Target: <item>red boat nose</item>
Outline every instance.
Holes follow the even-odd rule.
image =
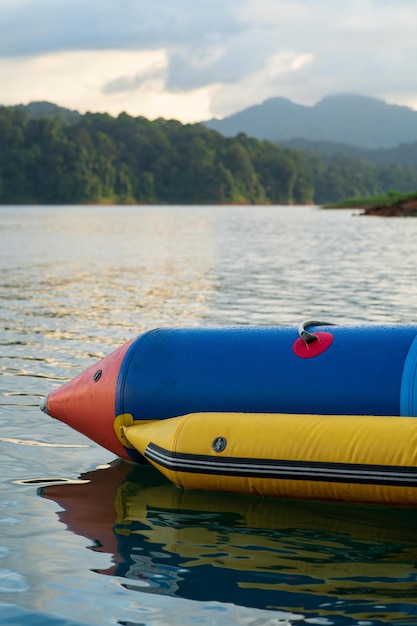
[[[116,435],[114,429],[116,388],[120,367],[128,348],[132,342],[129,342],[113,352],[72,380],[52,392],[41,402],[40,407],[45,413],[65,423],[118,456],[127,460],[131,459]]]

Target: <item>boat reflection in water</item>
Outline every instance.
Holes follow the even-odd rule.
[[[294,611],[307,617],[322,617],[342,623],[352,623],[352,619],[392,624],[401,619],[409,620],[416,616],[417,578],[417,509],[360,506],[342,504],[283,500],[178,490],[150,466],[133,467],[121,460],[107,468],[85,473],[80,477],[85,483],[52,485],[39,489],[40,495],[58,503],[63,510],[57,514],[68,529],[91,540],[93,549],[112,555],[113,567],[99,573],[126,578],[125,588],[197,600],[226,602],[248,607]]]

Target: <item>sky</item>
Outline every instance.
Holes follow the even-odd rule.
[[[188,123],[224,117],[278,95],[309,107],[328,95],[352,93],[379,98],[391,104],[405,105],[417,110],[417,1],[412,0],[0,0],[0,105],[26,104],[35,101],[47,101],[81,112],[107,112],[115,117],[122,112],[151,119],[162,117]]]

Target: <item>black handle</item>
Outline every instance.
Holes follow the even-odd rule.
[[[301,323],[298,328],[298,332],[301,337],[307,345],[313,342],[318,340],[318,338],[315,334],[310,332],[306,330],[306,327],[311,326],[330,326],[335,325],[329,322],[308,320]]]

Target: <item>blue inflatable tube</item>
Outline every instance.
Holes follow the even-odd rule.
[[[141,335],[130,345],[120,369],[116,390],[116,415],[129,413],[139,420],[156,420],[202,411],[266,412],[371,415],[417,415],[417,326],[395,326],[330,327],[316,333],[319,343],[329,335],[332,342],[317,354],[300,356],[295,351],[300,341],[295,328],[247,327],[223,329],[157,329]]]

